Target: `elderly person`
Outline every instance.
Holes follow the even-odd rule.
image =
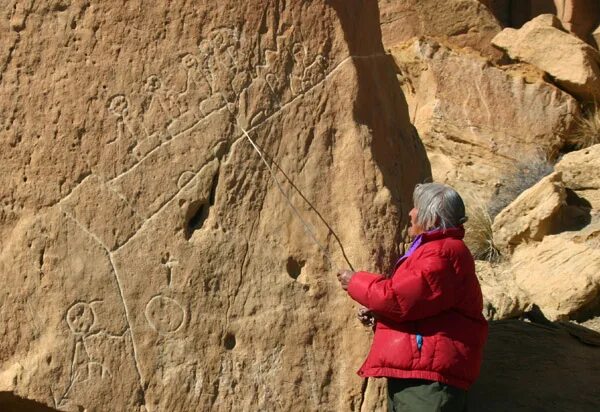
[[[388,381],[388,411],[466,411],[466,392],[478,376],[488,327],[482,313],[482,293],[476,276],[473,257],[462,240],[464,233],[463,224],[466,220],[464,204],[459,194],[449,186],[435,183],[417,185],[413,194],[414,207],[409,213],[411,224],[408,234],[415,238],[407,253],[398,260],[391,277],[365,272],[342,271],[337,275],[341,285],[353,299],[364,306],[359,311],[359,318],[364,324],[375,323],[375,332],[369,355],[357,374],[363,377],[386,377]]]

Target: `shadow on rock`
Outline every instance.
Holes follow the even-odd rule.
[[[490,332],[484,355],[484,360],[480,378],[471,389],[469,393],[469,410],[481,412],[491,411],[600,411],[600,399],[597,392],[600,385],[600,375],[597,370],[600,363],[600,333],[571,323],[546,321],[542,323],[528,322],[517,320],[503,320],[490,323]]]

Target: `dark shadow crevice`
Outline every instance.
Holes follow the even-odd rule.
[[[47,406],[41,403],[28,399],[20,397],[16,395],[11,392],[0,392],[0,411],[5,412],[58,412],[58,410]]]

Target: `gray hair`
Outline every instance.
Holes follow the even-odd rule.
[[[464,203],[461,197],[454,189],[449,186],[438,183],[417,184],[413,193],[413,200],[415,208],[418,209],[416,220],[419,225],[426,231],[436,228],[445,229],[458,226],[466,222],[467,220]]]

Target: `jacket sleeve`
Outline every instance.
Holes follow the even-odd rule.
[[[348,287],[348,292],[353,299],[378,314],[387,318],[398,322],[416,320],[432,316],[449,309],[455,304],[459,280],[449,259],[440,255],[438,251],[425,251],[409,269],[400,267],[391,279],[365,272],[358,272],[352,277]]]

